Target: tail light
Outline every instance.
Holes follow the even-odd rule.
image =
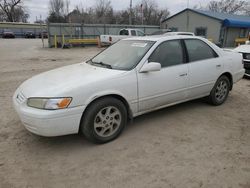
[[[112,37],[109,37],[109,42],[112,42]]]

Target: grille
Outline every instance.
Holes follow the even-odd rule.
[[[26,98],[22,93],[18,93],[16,97],[17,102],[21,104],[22,103],[26,101]]]

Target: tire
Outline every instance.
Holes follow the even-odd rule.
[[[223,75],[217,80],[213,88],[208,97],[208,102],[213,105],[217,106],[223,104],[226,100],[228,96],[230,89],[231,85],[229,80],[228,77]]]
[[[106,97],[95,101],[86,109],[86,111],[83,116],[82,122],[80,128],[80,130],[86,138],[88,140],[94,143],[101,144],[109,142],[115,139],[120,135],[127,123],[127,110],[124,104],[119,100],[115,98],[110,97]]]

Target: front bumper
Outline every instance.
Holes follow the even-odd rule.
[[[70,108],[59,110],[43,110],[30,107],[29,108],[26,104],[26,100],[25,99],[21,100],[23,101],[17,100],[17,92],[13,97],[13,101],[15,109],[17,112],[19,116],[21,121],[27,130],[35,134],[48,137],[65,135],[78,133],[82,114],[85,108],[84,106],[81,106]]]

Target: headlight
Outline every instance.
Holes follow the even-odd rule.
[[[250,54],[246,54],[245,56],[247,60],[250,60]]]
[[[68,107],[72,99],[73,98],[68,97],[66,98],[29,98],[27,102],[27,105],[31,107],[42,109],[50,110],[63,109]]]

